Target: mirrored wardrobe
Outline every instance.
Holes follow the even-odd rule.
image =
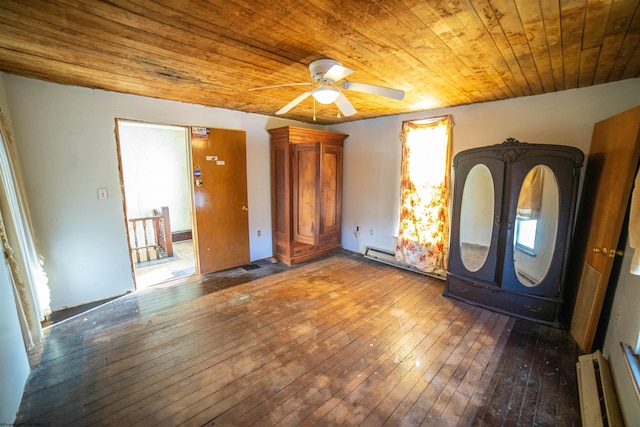
[[[510,138],[501,144],[463,151],[454,157],[455,182],[454,187],[449,268],[444,295],[504,313],[558,327],[562,305],[568,255],[574,222],[579,173],[585,155],[577,148],[556,145],[528,144]]]

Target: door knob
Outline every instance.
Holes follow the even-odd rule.
[[[622,256],[624,255],[624,251],[620,250],[612,250],[614,249],[610,250],[608,255],[610,258],[614,258],[616,255],[621,256]]]
[[[242,209],[244,211],[248,211],[248,207],[247,206],[243,206]]]
[[[600,253],[604,256],[609,256],[607,257],[613,258],[617,255],[620,256],[624,255],[624,251],[620,250],[594,247],[593,250],[594,253]]]

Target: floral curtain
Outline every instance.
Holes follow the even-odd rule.
[[[0,242],[9,271],[26,348],[30,349],[44,337],[41,322],[50,312],[50,296],[47,277],[44,271],[42,258],[38,252],[22,182],[19,164],[9,122],[0,109]]]
[[[440,274],[445,274],[448,263],[449,218],[449,203],[450,193],[449,186],[451,163],[451,134],[452,120],[449,115],[435,119],[404,122],[401,135],[403,148],[401,172],[401,206],[399,230],[395,254],[396,260],[406,263],[422,271]]]

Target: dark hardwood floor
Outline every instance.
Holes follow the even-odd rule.
[[[365,259],[359,254],[344,252],[296,267],[261,260],[253,266],[178,281],[133,293],[51,326],[46,342],[29,355],[36,364],[28,381],[16,423],[48,425],[435,425],[547,425],[568,426],[581,424],[575,370],[577,347],[568,333],[519,320],[442,297],[443,282]]]

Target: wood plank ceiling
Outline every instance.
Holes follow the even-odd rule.
[[[299,85],[254,91],[248,88],[285,83],[311,81],[307,64],[319,58],[333,58],[356,71],[347,79],[405,90],[406,94],[401,101],[349,91],[344,92],[358,111],[354,116],[338,118],[336,106],[316,104],[316,123],[327,124],[539,94],[640,77],[640,0],[319,0],[299,1],[277,0],[0,0],[0,71],[61,83],[270,115],[308,89]],[[314,106],[311,96],[283,116],[305,122],[313,122]]]

